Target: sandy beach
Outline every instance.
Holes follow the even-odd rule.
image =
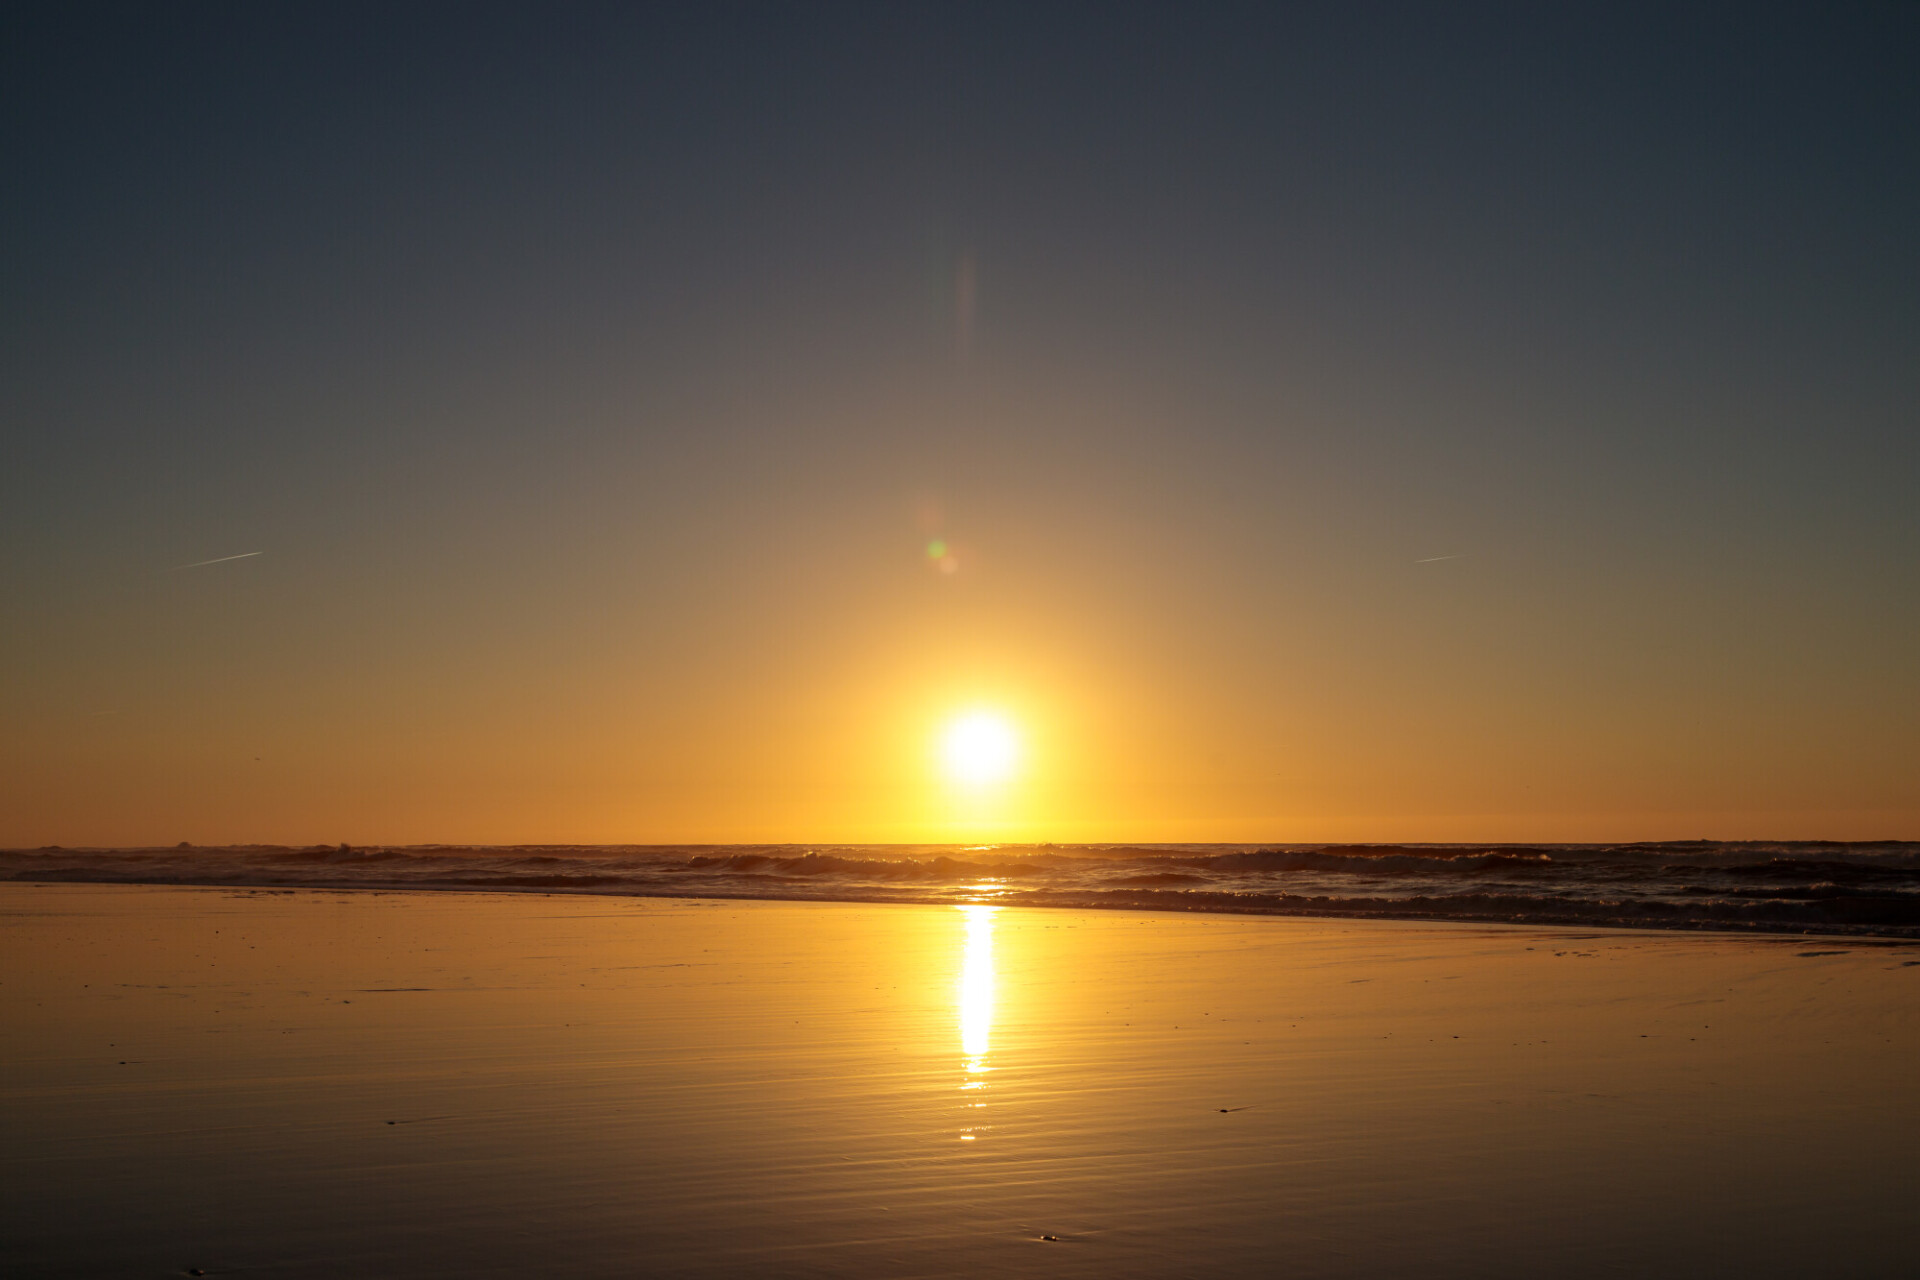
[[[0,891],[5,1205],[0,1264],[17,1276],[568,1276],[1909,1275],[1919,1263],[1920,948],[1896,944],[1444,925],[885,905],[11,885]]]

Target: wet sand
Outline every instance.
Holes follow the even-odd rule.
[[[727,1276],[1904,1276],[1920,1264],[1920,947],[1844,941],[1106,912],[543,896],[5,885],[0,896],[0,1271],[23,1276]]]

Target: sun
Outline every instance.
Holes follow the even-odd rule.
[[[952,722],[942,737],[942,758],[947,774],[953,781],[973,785],[1001,782],[1012,776],[1019,761],[1020,751],[1019,737],[1012,725],[1002,716],[985,711],[970,713]]]

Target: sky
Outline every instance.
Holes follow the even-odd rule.
[[[0,843],[1230,841],[1920,838],[1920,165],[1920,5],[17,4],[0,17],[7,193],[0,212]],[[987,716],[1018,740],[1018,765],[987,785],[942,768],[941,735],[961,716]]]

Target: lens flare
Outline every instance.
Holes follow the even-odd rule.
[[[935,567],[940,573],[950,575],[958,571],[961,565],[957,548],[944,537],[935,537],[926,544],[925,551],[927,561]]]

